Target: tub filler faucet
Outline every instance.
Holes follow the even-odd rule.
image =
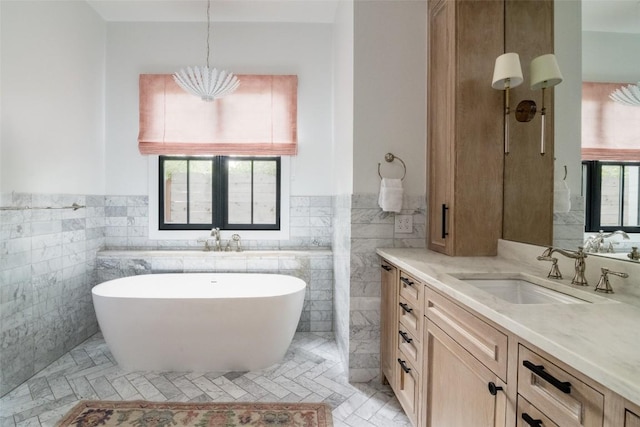
[[[198,242],[204,243],[204,251],[221,251],[220,232],[220,228],[215,228],[211,230],[210,236],[204,239],[198,239]]]
[[[551,278],[562,279],[562,276],[557,265],[557,258],[550,256],[555,252],[559,253],[567,257],[575,260],[575,274],[571,282],[573,285],[588,286],[587,280],[584,274],[586,269],[586,264],[585,260],[587,256],[582,247],[578,247],[578,251],[571,251],[548,247],[537,259],[541,261],[551,261],[552,265],[551,269],[547,277]]]

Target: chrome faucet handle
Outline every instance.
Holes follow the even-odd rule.
[[[594,290],[597,292],[610,293],[614,293],[613,289],[610,284],[608,275],[613,275],[618,276],[623,278],[627,278],[630,276],[626,273],[622,272],[615,272],[610,270],[606,268],[601,268],[601,276],[599,281]]]
[[[638,252],[638,247],[634,246],[629,254],[627,254],[627,257],[632,260],[636,261],[640,260],[640,252]]]
[[[242,252],[241,242],[241,238],[239,234],[233,234],[232,236],[232,240],[236,242],[236,251],[238,252]]]
[[[548,261],[552,262],[552,265],[547,277],[550,278],[558,279],[562,279],[562,275],[560,271],[557,262],[558,264],[558,259],[549,255],[542,255],[537,257],[537,260],[542,261]]]
[[[211,247],[209,243],[210,239],[210,238],[206,237],[208,238],[201,238],[197,239],[197,242],[200,243],[204,243],[204,247],[203,250],[206,251],[210,251],[211,249]]]

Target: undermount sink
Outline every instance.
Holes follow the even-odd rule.
[[[565,304],[588,303],[592,301],[563,293],[545,286],[541,283],[544,281],[533,277],[530,279],[522,275],[483,277],[483,275],[456,275],[455,277],[464,282],[469,284],[509,303],[514,304]]]

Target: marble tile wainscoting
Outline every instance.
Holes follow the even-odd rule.
[[[0,396],[10,391],[58,358],[98,331],[90,290],[96,283],[95,268],[96,253],[104,247],[104,196],[12,193],[0,196],[0,266]],[[75,203],[83,207],[77,209],[65,208]]]
[[[97,274],[99,282],[140,274],[210,272],[222,273],[226,272],[243,273],[276,273],[298,277],[307,283],[304,305],[297,331],[302,332],[321,332],[332,331],[333,321],[333,258],[330,250],[267,251],[217,252],[164,250],[144,251],[129,250],[125,251],[107,251],[98,252],[97,261]]]
[[[349,298],[349,359],[348,370],[349,380],[355,382],[367,382],[379,376],[380,348],[380,259],[375,250],[380,247],[411,248],[424,248],[426,244],[426,199],[424,195],[413,196],[405,194],[401,214],[413,216],[413,233],[398,233],[394,232],[395,214],[381,211],[378,207],[378,194],[354,194],[351,203],[351,212]]]
[[[204,244],[194,239],[188,240],[157,240],[149,238],[149,196],[124,196],[110,195],[105,197],[106,247],[110,249],[202,249]],[[265,249],[272,250],[327,249],[331,249],[332,223],[331,219],[332,211],[332,198],[328,196],[291,196],[289,202],[290,239],[286,240],[256,240],[242,239],[243,248],[247,250],[256,250]],[[203,230],[202,237],[206,237],[210,234]]]

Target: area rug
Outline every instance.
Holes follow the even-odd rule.
[[[129,427],[175,427],[179,426],[194,427],[233,427],[240,426],[273,427],[333,427],[330,405],[320,403],[247,403],[243,402],[231,403],[185,403],[134,401],[81,401],[55,426],[60,427],[112,427],[116,426]]]

